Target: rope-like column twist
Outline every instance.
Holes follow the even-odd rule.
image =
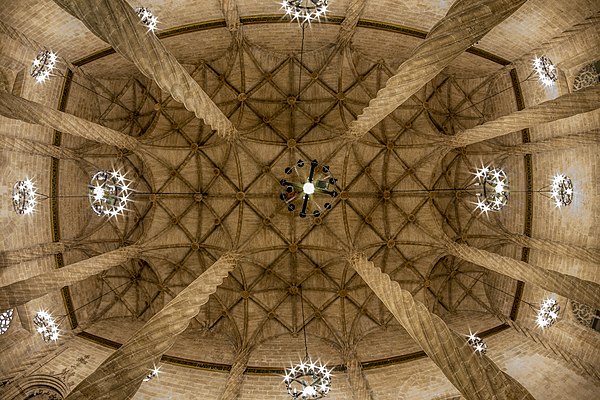
[[[67,396],[66,400],[109,400],[129,399],[135,395],[144,378],[153,367],[159,363],[162,355],[172,347],[178,337],[188,326],[190,322],[199,312],[202,305],[208,302],[210,295],[216,292],[217,288],[235,267],[239,256],[235,254],[225,254],[174,298],[157,313],[124,344],[107,359],[90,375],[77,385],[71,393]]]
[[[154,80],[160,88],[171,95],[176,101],[180,102],[213,129],[217,131],[218,135],[229,140],[236,139],[237,131],[229,120],[171,53],[167,50],[158,38],[140,23],[140,19],[131,6],[124,0],[54,0],[57,4],[75,17],[79,19],[98,37],[108,43],[120,54],[135,64],[138,69],[146,76]]]
[[[415,49],[407,60],[401,64],[395,75],[388,80],[385,87],[378,91],[376,98],[372,99],[357,120],[350,123],[350,129],[346,135],[350,138],[356,140],[360,138],[436,76],[457,57],[470,47],[493,28],[507,18],[523,4],[526,0],[458,0],[452,6],[444,17],[431,30],[424,41]]]
[[[8,151],[16,152],[34,155],[52,157],[58,159],[79,161],[83,160],[74,151],[61,147],[35,141],[14,137],[4,136],[0,136],[0,149]]]
[[[368,383],[363,373],[361,364],[355,352],[353,352],[347,356],[345,361],[347,369],[348,378],[352,391],[353,400],[373,400],[368,385]]]
[[[541,124],[566,118],[600,108],[600,86],[596,85],[532,106],[463,131],[449,138],[444,145],[447,149],[462,147],[487,140]]]
[[[243,375],[247,367],[250,354],[247,350],[244,350],[237,354],[232,364],[223,392],[219,398],[219,400],[234,400],[238,399],[243,379]]]
[[[5,92],[0,92],[0,115],[13,119],[17,119],[29,123],[41,125],[56,130],[96,142],[114,146],[134,151],[140,147],[140,143],[137,139],[114,130],[61,111],[56,110],[41,104],[21,98]]]
[[[418,343],[431,360],[435,363],[466,399],[471,400],[477,399],[500,400],[533,399],[526,389],[515,380],[501,371],[491,360],[484,355],[475,354],[470,346],[466,343],[466,338],[459,335],[450,329],[441,318],[431,313],[422,303],[415,301],[410,292],[401,288],[401,286],[378,268],[362,254],[354,254],[350,260],[352,266],[414,340]]]
[[[529,237],[525,235],[508,232],[502,232],[502,235],[517,245],[537,250],[564,257],[568,257],[591,263],[598,265],[600,264],[600,249],[588,249],[583,247],[570,245],[565,244],[550,240]]]
[[[448,253],[463,260],[521,281],[532,284],[538,287],[596,308],[600,308],[600,285],[596,283],[527,263],[511,258],[467,245],[445,240],[445,245]]]
[[[65,252],[66,247],[64,242],[49,242],[47,243],[38,244],[25,248],[0,252],[0,267],[4,267],[25,262],[31,261],[36,259]]]
[[[142,247],[138,245],[133,245],[124,247],[84,260],[74,263],[62,268],[53,270],[33,277],[10,284],[1,288],[0,293],[0,309],[6,309],[15,307],[52,292],[86,279],[139,256],[142,251]]]
[[[545,140],[511,146],[505,146],[489,143],[485,143],[493,148],[493,149],[506,154],[515,155],[536,154],[546,152],[567,150],[581,147],[596,146],[600,145],[600,129],[595,129],[588,132],[569,135],[552,137]]]
[[[366,5],[366,0],[352,0],[349,5],[346,13],[344,19],[341,24],[337,39],[337,45],[341,47],[348,46],[354,34],[361,15]]]

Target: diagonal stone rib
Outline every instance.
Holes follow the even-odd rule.
[[[233,33],[238,31],[240,27],[240,21],[238,9],[237,4],[237,0],[220,0],[221,6],[228,30]]]
[[[68,149],[53,145],[35,141],[13,137],[0,135],[0,149],[27,154],[51,157],[58,159],[81,161],[82,159],[73,151]]]
[[[142,251],[142,247],[138,245],[134,245],[114,250],[110,252],[71,264],[65,267],[41,274],[28,279],[22,280],[3,287],[0,291],[0,309],[5,309],[12,308],[43,296],[47,294],[88,278],[110,269],[140,255]]]
[[[141,144],[138,140],[122,133],[64,112],[59,111],[38,103],[21,98],[5,92],[0,92],[0,115],[13,119],[17,119],[28,123],[37,124],[57,130],[66,133],[100,143],[102,143],[133,151],[139,148]]]
[[[429,357],[441,370],[466,399],[510,400],[523,399],[533,400],[532,396],[518,382],[502,372],[489,358],[475,354],[472,348],[466,343],[466,339],[453,331],[446,325],[442,319],[428,311],[422,303],[415,301],[409,291],[402,289],[398,283],[393,281],[362,254],[354,254],[350,261],[353,267],[409,334],[421,347]]]
[[[449,63],[470,47],[493,28],[512,14],[523,4],[526,0],[458,0],[451,7],[445,17],[434,26],[425,39],[412,53],[408,59],[400,65],[395,75],[388,80],[385,87],[378,92],[376,97],[372,99],[357,120],[350,123],[350,129],[346,135],[351,139],[357,140],[361,137],[441,72]]]
[[[599,284],[530,264],[471,246],[446,240],[444,244],[449,254],[493,271],[536,286],[565,297],[596,308],[600,308],[600,288]]]
[[[160,311],[156,314],[124,344],[107,359],[90,375],[77,385],[73,391],[65,398],[68,400],[83,399],[108,400],[130,399],[136,392],[141,384],[143,379],[154,366],[158,364],[163,354],[171,348],[180,334],[187,328],[191,320],[199,313],[201,306],[205,304],[234,267],[239,256],[234,254],[225,254],[174,298]]]
[[[150,32],[140,23],[140,19],[131,6],[124,0],[55,0],[56,3],[72,15],[80,20],[98,37],[111,45],[116,51],[135,64],[144,75],[154,80],[160,88],[168,93],[206,123],[222,137],[228,139],[234,139],[238,133],[231,122],[177,60],[164,46],[158,38]]]
[[[566,118],[600,108],[600,85],[596,85],[535,105],[461,132],[450,138],[444,146],[448,148],[462,147],[501,136],[530,127]]]

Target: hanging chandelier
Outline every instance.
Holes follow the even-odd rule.
[[[1,335],[7,332],[10,326],[13,317],[14,311],[13,309],[8,309],[0,314],[0,335]]]
[[[41,334],[45,342],[50,342],[58,340],[60,331],[59,328],[51,314],[45,311],[38,311],[32,320],[37,329],[37,332]]]
[[[103,171],[98,171],[98,172],[92,176],[88,189],[88,197],[92,209],[97,215],[102,216],[115,217],[122,214],[126,209],[131,193],[128,182],[123,174],[118,171]]]
[[[566,206],[570,205],[573,199],[573,186],[571,178],[565,175],[559,174],[554,177],[551,186],[551,198],[554,200],[557,207]]]
[[[560,307],[556,300],[551,298],[548,298],[542,303],[538,312],[536,320],[536,324],[542,329],[547,328],[553,325],[557,321],[558,317],[558,312],[560,311]]]
[[[320,399],[326,396],[331,389],[331,370],[319,362],[314,362],[309,358],[302,361],[297,365],[285,370],[284,382],[286,386],[288,394],[294,399]]]
[[[533,65],[534,69],[538,76],[538,79],[546,86],[553,86],[558,79],[557,70],[555,66],[552,63],[550,59],[544,56],[534,59]]]
[[[480,354],[485,354],[487,351],[487,344],[479,337],[472,333],[470,333],[467,340],[468,344],[472,346],[475,352],[476,352]]]
[[[153,379],[159,375],[160,369],[161,368],[160,366],[158,367],[154,366],[147,375],[143,378],[143,382],[147,382]]]
[[[25,214],[23,215],[31,214],[34,210],[37,202],[36,197],[36,192],[35,187],[32,181],[28,177],[27,179],[18,181],[14,184],[12,192],[12,202],[14,211],[18,214]]]
[[[135,9],[135,11],[141,19],[141,23],[148,28],[148,31],[154,32],[157,28],[158,21],[157,17],[153,15],[150,9],[143,7],[139,7]]]
[[[299,211],[299,216],[304,219],[308,214],[318,218],[327,210],[331,209],[333,200],[338,196],[336,185],[337,180],[331,175],[328,165],[320,165],[317,160],[311,160],[309,169],[303,160],[299,160],[292,166],[285,168],[284,172],[288,177],[279,181],[284,190],[280,193],[280,198],[287,206],[288,211],[292,212]]]
[[[282,0],[281,7],[285,12],[285,17],[289,16],[292,21],[296,20],[301,23],[307,22],[309,23],[315,20],[320,21],[320,17],[326,17],[326,15],[328,4],[328,0],[310,0],[310,5],[308,0]]]
[[[45,50],[39,53],[33,61],[30,72],[30,75],[35,79],[37,83],[42,83],[49,79],[58,59],[57,55],[51,51]]]
[[[480,169],[476,169],[475,176],[478,181],[473,184],[479,187],[480,191],[475,195],[477,196],[476,209],[479,209],[483,214],[491,211],[495,212],[501,210],[507,203],[509,192],[508,182],[506,173],[502,169],[493,167],[484,167]]]

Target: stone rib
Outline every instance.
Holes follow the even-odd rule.
[[[160,311],[156,314],[124,344],[99,366],[95,371],[76,386],[66,399],[71,400],[79,399],[112,400],[129,399],[135,394],[141,384],[143,379],[154,365],[158,365],[163,354],[171,348],[180,334],[188,327],[190,320],[198,314],[202,305],[206,303],[222,282],[235,267],[238,255],[226,254],[221,257],[209,268],[176,296]]]
[[[509,399],[513,400],[520,399],[534,400],[532,396],[518,382],[502,372],[489,358],[475,354],[473,350],[467,343],[465,338],[455,333],[437,316],[431,313],[422,303],[415,301],[409,291],[402,289],[398,283],[393,281],[362,254],[355,254],[350,261],[353,267],[409,334],[421,347],[428,356],[441,370],[444,374],[462,394],[468,400],[481,399],[498,400]]]
[[[536,286],[546,290],[591,306],[600,309],[600,285],[589,281],[543,268],[491,252],[475,248],[468,245],[452,242],[448,240],[445,244],[448,253],[463,260],[475,264],[493,271]]]
[[[355,32],[355,30],[366,4],[366,0],[352,0],[349,5],[344,19],[341,24],[337,39],[338,46],[342,47],[347,46],[350,42]]]
[[[154,80],[160,88],[169,94],[212,128],[217,131],[218,135],[227,139],[234,139],[238,133],[231,122],[155,35],[151,33],[140,23],[140,19],[131,6],[124,0],[53,0],[60,6],[75,17],[82,21],[96,36],[108,43],[120,54],[135,64],[138,69],[146,76]]]
[[[91,277],[125,262],[140,255],[143,247],[136,245],[126,247],[120,248],[107,253],[74,263],[62,268],[53,270],[24,280],[18,281],[9,285],[2,287],[0,291],[0,309],[6,309],[15,307],[47,294]]]
[[[64,112],[58,111],[44,105],[18,97],[5,92],[0,94],[0,114],[8,118],[21,120],[28,123],[37,124],[57,130],[66,133],[100,143],[102,143],[133,151],[140,147],[140,143],[134,138],[111,129],[86,120]]]
[[[226,382],[224,391],[219,398],[221,400],[237,400],[239,396],[240,391],[243,380],[243,375],[247,367],[249,358],[249,354],[247,351],[243,351],[238,354],[232,364],[230,372]]]
[[[372,99],[357,120],[350,123],[350,128],[347,135],[351,139],[357,140],[361,137],[441,72],[449,63],[470,47],[494,27],[507,18],[523,4],[526,0],[458,0],[451,7],[445,17],[434,26],[425,39],[412,53],[410,57],[399,67],[395,75],[386,82],[386,86],[378,92],[376,98]]]
[[[347,372],[348,378],[352,391],[353,400],[373,400],[368,385],[367,381],[363,373],[361,364],[356,355],[357,354],[352,354],[346,361]]]
[[[470,129],[465,130],[450,138],[444,146],[450,149],[469,145],[542,124],[566,118],[600,108],[600,85],[596,85],[538,104],[496,119]]]
[[[58,159],[79,161],[82,160],[76,153],[68,149],[40,142],[13,137],[7,136],[0,136],[0,149],[27,154],[51,157]]]

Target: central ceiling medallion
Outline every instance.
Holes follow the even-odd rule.
[[[327,210],[331,209],[333,201],[338,195],[336,184],[337,180],[330,172],[329,166],[319,164],[318,160],[312,160],[308,166],[303,160],[298,160],[293,166],[287,167],[284,171],[287,177],[279,181],[284,190],[280,193],[280,198],[287,206],[288,211],[293,212],[299,211],[299,216],[304,219],[308,214],[318,218]]]

